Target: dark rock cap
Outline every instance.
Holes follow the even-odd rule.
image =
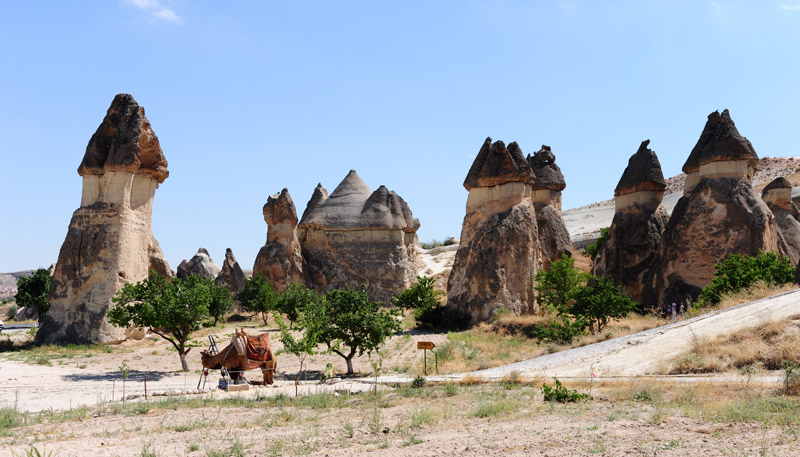
[[[489,187],[510,182],[521,182],[530,183],[534,180],[530,165],[525,159],[519,146],[516,142],[512,142],[507,149],[503,141],[498,141],[493,144],[491,137],[487,137],[471,167],[464,182],[464,187],[468,190],[477,187]]]
[[[682,169],[686,174],[698,171],[701,164],[723,160],[746,160],[750,163],[758,162],[758,156],[749,140],[741,136],[730,116],[729,112],[726,108],[721,114],[717,111],[710,114],[701,136],[689,156]]]
[[[339,230],[378,229],[400,229],[413,232],[419,227],[419,221],[413,217],[407,203],[394,192],[382,186],[374,192],[363,182],[355,170],[351,170],[345,178],[328,197],[322,186],[318,185],[298,226],[302,228],[312,227]]]
[[[153,131],[142,107],[128,94],[117,94],[114,99],[104,119],[88,143],[84,157],[78,169],[79,175],[100,174],[111,171],[126,171],[154,178],[160,183],[168,177],[167,162],[162,151],[157,137]]]
[[[784,188],[793,188],[792,184],[786,178],[782,177],[778,177],[769,183],[763,190],[764,193],[770,190]]]
[[[555,162],[556,158],[552,151],[550,146],[542,145],[541,149],[532,156],[528,155],[526,159],[530,166],[535,179],[533,186],[534,190],[548,189],[555,191],[562,191],[566,186],[565,180],[560,168]]]
[[[618,184],[615,189],[615,196],[619,196],[637,191],[662,191],[666,189],[666,184],[658,158],[655,152],[648,148],[650,141],[649,139],[642,142],[637,152],[630,157],[628,164]]]
[[[268,224],[285,224],[296,225],[298,220],[295,206],[288,191],[285,187],[279,194],[269,196],[267,201],[263,208],[263,213],[265,220]]]

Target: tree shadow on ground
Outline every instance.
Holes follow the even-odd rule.
[[[104,373],[89,373],[83,374],[77,373],[73,374],[63,375],[62,379],[66,381],[122,381],[122,375],[120,371],[109,371]],[[142,382],[145,378],[149,381],[159,381],[166,377],[172,376],[178,372],[149,371],[131,370],[127,382],[135,381]],[[197,375],[196,373],[187,372],[186,374]]]

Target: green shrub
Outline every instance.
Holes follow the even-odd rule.
[[[425,378],[421,376],[416,376],[411,383],[411,388],[420,388],[424,387],[426,383],[426,379]]]
[[[768,284],[780,285],[793,282],[795,273],[795,269],[787,258],[780,256],[773,252],[761,252],[755,257],[734,254],[724,261],[715,266],[715,273],[710,285],[703,289],[699,297],[701,304],[714,304],[719,303],[721,297],[724,293],[737,291],[748,287],[760,279]]]
[[[555,386],[551,387],[544,382],[542,386],[542,391],[545,401],[555,401],[561,403],[569,403],[581,401],[589,398],[588,394],[579,393],[575,390],[571,390],[564,387],[558,379],[554,377]]]
[[[278,309],[278,295],[274,292],[270,283],[261,274],[257,274],[250,278],[246,278],[242,290],[235,296],[244,310],[253,313],[260,313],[266,326],[269,313]]]
[[[574,268],[574,259],[564,255],[560,259],[551,263],[549,269],[537,272],[535,278],[535,289],[537,301],[543,306],[553,311],[560,313],[569,313],[573,301],[573,295],[577,287],[586,281],[587,275]]]
[[[619,319],[624,317],[636,307],[637,303],[621,292],[619,288],[609,278],[601,277],[593,277],[588,285],[579,287],[573,295],[575,302],[572,306],[571,312],[576,315],[583,316],[588,319],[588,326],[592,333],[601,332],[612,319]]]
[[[45,313],[49,310],[50,306],[48,295],[52,278],[48,269],[40,268],[34,272],[32,276],[20,276],[17,282],[18,291],[15,296],[15,300],[18,306],[36,310],[40,320]]]
[[[434,290],[434,279],[429,277],[417,277],[417,283],[395,296],[392,302],[397,306],[413,310],[413,314],[418,327],[433,329],[452,330],[461,329],[467,327],[471,319],[471,315],[463,311],[443,305],[440,300],[444,293]]]
[[[551,319],[546,323],[533,329],[531,335],[540,342],[542,341],[560,344],[570,344],[574,338],[583,334],[588,322],[586,318],[582,316],[578,316],[571,318],[566,314],[561,314],[559,317],[561,321],[557,319]]]
[[[9,320],[13,319],[18,311],[18,308],[16,304],[13,304],[7,309],[6,314],[6,318]]]
[[[599,254],[600,250],[607,240],[609,235],[609,228],[605,227],[600,229],[600,235],[594,242],[589,245],[584,249],[584,253],[588,256],[593,259]]]

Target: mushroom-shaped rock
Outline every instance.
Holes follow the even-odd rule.
[[[390,229],[401,230],[407,232],[416,232],[420,225],[419,220],[413,217],[412,213],[407,203],[394,191],[390,191],[382,184],[377,190],[373,192],[367,200],[362,209],[362,215],[364,219],[364,227],[380,229]]]
[[[191,259],[182,261],[178,266],[176,274],[178,278],[185,278],[191,275],[199,275],[214,279],[218,276],[221,270],[219,266],[215,263],[206,249],[201,247]]]
[[[784,248],[787,255],[795,264],[800,264],[800,212],[797,207],[791,199],[792,187],[791,183],[783,177],[779,177],[768,184],[762,191],[762,199],[770,209],[775,217],[777,225],[785,243]]]
[[[607,238],[594,262],[593,271],[595,275],[608,277],[635,301],[642,302],[644,286],[647,276],[656,264],[662,235],[668,222],[669,216],[661,201],[666,185],[656,153],[648,148],[650,140],[643,141],[636,153],[632,155],[615,191],[616,210]]]
[[[735,254],[756,256],[761,251],[772,251],[784,254],[786,249],[772,212],[753,189],[749,179],[753,170],[752,163],[758,159],[750,142],[740,135],[726,109],[722,114],[715,112],[710,115],[700,138],[684,168],[688,173],[684,195],[675,206],[663,235],[659,252],[659,260],[646,284],[644,295],[645,305],[652,308],[668,303],[695,299],[702,289],[709,284],[714,274],[716,264]]]
[[[758,156],[749,140],[740,134],[726,108],[721,114],[717,111],[710,114],[699,139],[682,168],[687,175],[684,194],[688,194],[703,177],[745,177],[752,179],[755,165],[758,161]]]
[[[299,228],[317,227],[329,230],[339,230],[358,229],[363,227],[362,210],[366,201],[372,193],[371,189],[364,183],[355,170],[351,170],[345,178],[327,198],[322,199],[318,197],[316,188],[310,203],[315,203],[314,207],[306,210],[299,224]]]
[[[51,308],[43,317],[36,338],[36,343],[94,343],[119,341],[125,338],[125,330],[108,324],[106,317],[116,291],[126,283],[142,281],[152,269],[165,276],[172,273],[151,230],[152,208],[156,187],[168,177],[167,162],[143,109],[130,95],[120,94],[115,97],[102,122],[90,140],[77,171],[84,181],[80,207],[74,213],[54,270],[49,297]]]
[[[501,140],[493,143],[491,137],[487,137],[471,167],[464,182],[464,187],[468,190],[477,187],[490,187],[511,182],[517,182],[530,183],[533,179],[530,167],[517,143],[513,141],[507,148]]]
[[[469,193],[459,246],[449,278],[447,288],[448,305],[470,313],[473,322],[488,320],[496,309],[503,308],[518,314],[533,312],[536,308],[532,290],[532,280],[539,262],[540,250],[536,215],[531,197],[533,174],[518,145],[514,142],[506,149],[502,142],[491,143],[491,138],[486,139],[470,169],[464,184]]]
[[[256,257],[253,269],[253,275],[262,275],[270,283],[276,292],[282,292],[292,282],[300,284],[304,283],[303,268],[303,262],[300,244],[298,240],[296,226],[298,220],[296,208],[290,195],[285,187],[280,193],[269,196],[263,208],[264,219],[268,226],[267,239],[266,243],[260,250]],[[321,189],[325,196],[324,188],[319,185],[317,190]]]
[[[220,287],[226,287],[234,293],[241,291],[244,286],[244,281],[245,277],[243,272],[231,249],[227,247],[223,265],[219,274],[215,280],[216,285]]]
[[[541,149],[533,155],[528,155],[527,160],[531,167],[535,180],[533,183],[533,191],[546,189],[553,191],[563,191],[567,185],[559,166],[555,163],[556,158],[552,151],[550,146],[542,145]]]

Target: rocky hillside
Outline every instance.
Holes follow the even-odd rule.
[[[3,299],[13,297],[17,291],[17,280],[22,275],[31,275],[34,270],[26,270],[10,273],[0,273],[0,299]]]

